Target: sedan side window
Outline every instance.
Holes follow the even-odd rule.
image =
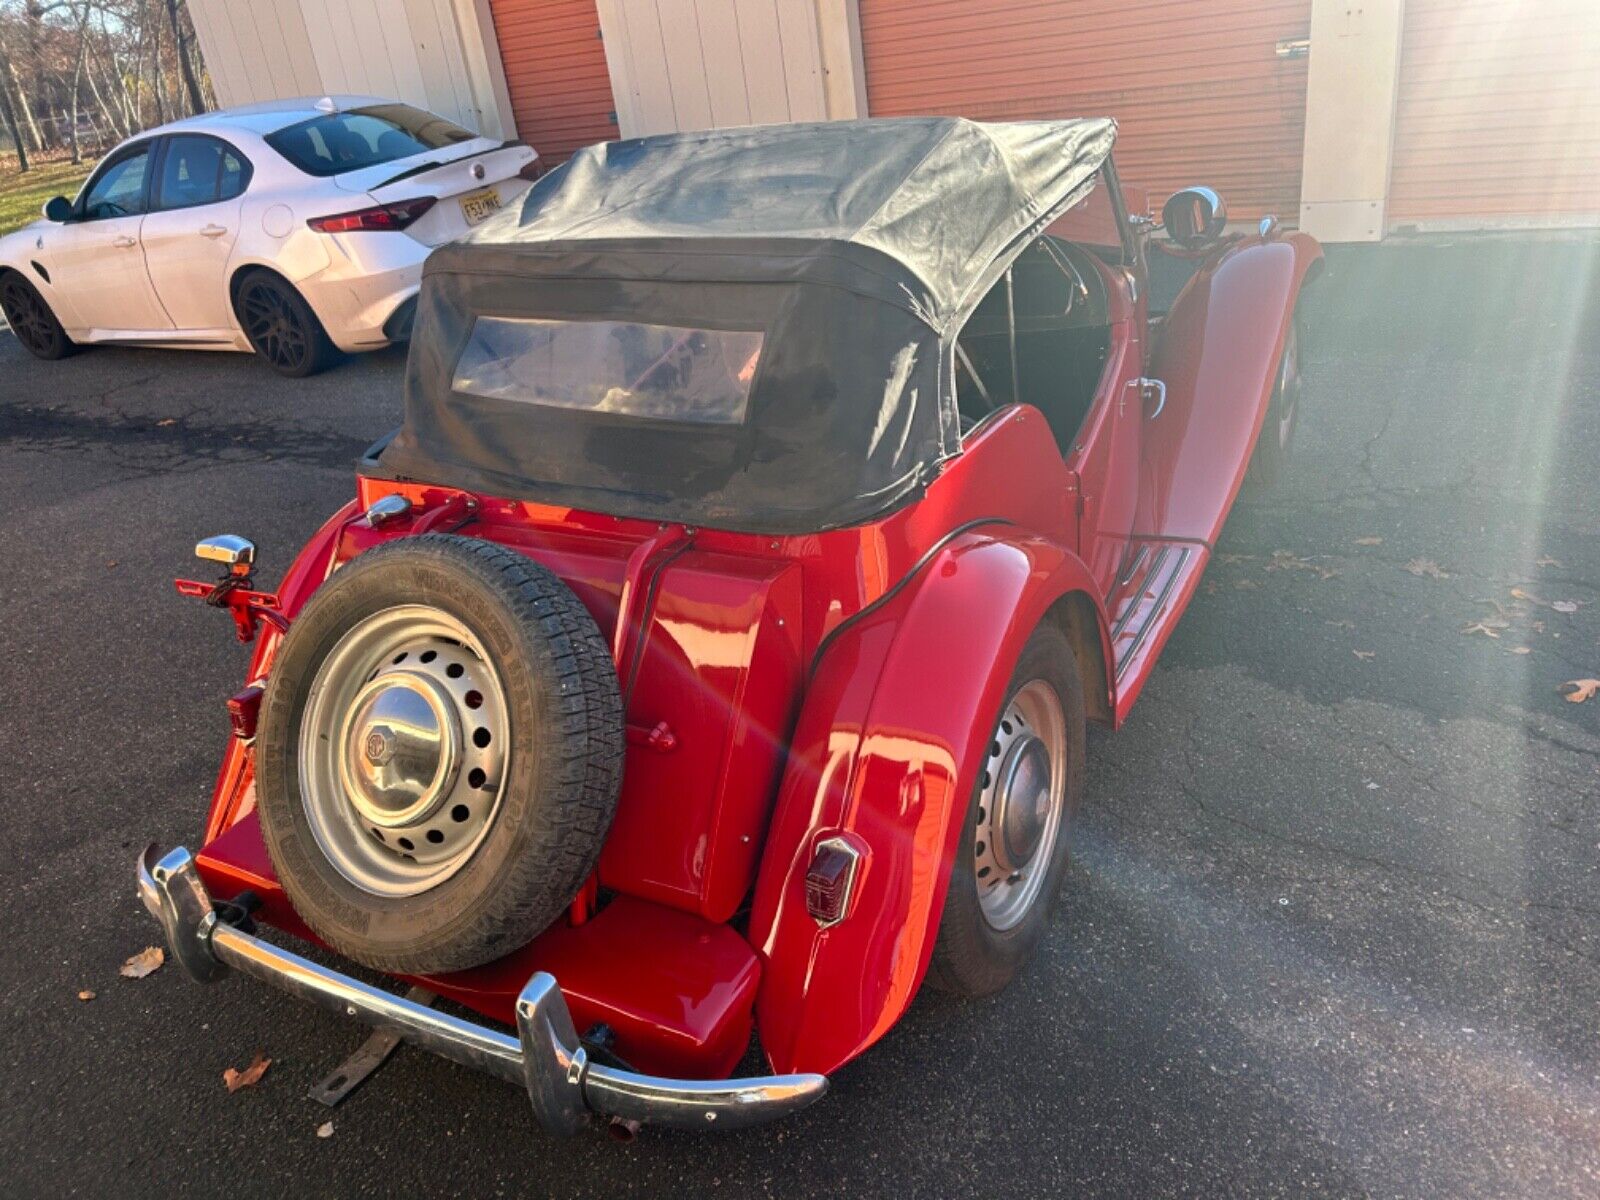
[[[146,178],[149,162],[149,148],[145,147],[114,162],[95,179],[84,198],[82,209],[83,219],[94,220],[140,214],[145,211]]]
[[[171,136],[162,160],[154,207],[163,210],[205,205],[234,198],[241,193],[248,178],[248,165],[223,142],[215,138],[192,135]]]

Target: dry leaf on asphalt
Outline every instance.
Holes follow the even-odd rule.
[[[1540,567],[1547,567],[1562,568],[1563,564],[1558,560],[1552,557],[1546,556],[1542,556],[1535,560],[1535,566]]]
[[[326,1139],[332,1136],[334,1131],[333,1122],[330,1120],[317,1127],[316,1134],[318,1138]]]
[[[1442,570],[1439,565],[1431,559],[1421,558],[1413,558],[1404,565],[1404,569],[1413,574],[1420,577],[1426,576],[1436,579],[1444,579],[1449,577],[1448,573]]]
[[[157,422],[157,427],[167,427],[176,424],[176,418],[172,418],[168,417]]]
[[[1367,536],[1354,539],[1354,544],[1358,546],[1377,546],[1383,544],[1384,538],[1380,536]]]
[[[90,989],[81,989],[77,995],[77,999],[81,1002],[87,1002],[96,999],[96,993]]]
[[[273,1061],[263,1053],[258,1051],[248,1066],[242,1070],[229,1067],[223,1073],[223,1080],[229,1093],[233,1093],[243,1088],[253,1086],[259,1082]]]
[[[1526,655],[1531,653],[1531,648],[1527,646],[1518,646],[1510,648],[1510,652],[1517,655]]]
[[[1462,628],[1461,633],[1469,635],[1475,633],[1480,633],[1489,638],[1498,639],[1500,635],[1498,629],[1507,627],[1504,623],[1498,622],[1488,623],[1480,621],[1468,625]]]
[[[1218,560],[1225,564],[1236,564],[1254,560],[1255,556],[1236,553],[1224,553],[1218,556]]]
[[[1541,598],[1519,587],[1511,588],[1510,594],[1513,598],[1524,601],[1546,608],[1548,603]],[[1489,599],[1488,603],[1495,603]]]
[[[1375,658],[1376,651],[1351,650],[1354,656],[1361,660],[1366,661]]]
[[[1353,630],[1357,627],[1354,622],[1344,619],[1334,620],[1325,620],[1325,624],[1337,628]]]
[[[1580,606],[1579,602],[1563,600],[1558,600],[1550,603],[1549,607],[1555,611],[1567,614],[1576,613]]]
[[[1569,703],[1582,703],[1594,697],[1600,690],[1600,679],[1588,678],[1565,682],[1558,690]]]
[[[165,957],[164,952],[160,947],[150,946],[126,960],[119,970],[121,976],[133,979],[141,979],[156,971],[163,965]]]

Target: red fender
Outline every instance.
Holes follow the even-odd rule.
[[[1081,592],[1097,618],[1103,662],[1111,662],[1105,617],[1088,570],[1074,554],[1049,540],[1002,525],[962,533],[937,554],[894,599],[845,629],[824,651],[798,723],[755,892],[748,936],[765,962],[756,1008],[762,1044],[774,1070],[830,1072],[871,1045],[903,1014],[925,974],[940,919],[959,831],[1015,663],[1033,627],[1068,593]],[[821,930],[805,908],[805,874],[821,839],[842,835],[861,855],[848,913],[837,925]]]
[[[1149,372],[1166,384],[1166,405],[1159,417],[1145,423],[1143,489],[1134,533],[1139,536],[1197,540],[1213,545],[1242,482],[1272,394],[1278,362],[1301,285],[1323,253],[1312,237],[1298,233],[1266,241],[1252,235],[1231,247],[1196,273],[1180,292],[1162,327]]]

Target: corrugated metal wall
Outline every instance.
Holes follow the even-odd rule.
[[[1155,209],[1178,187],[1203,183],[1216,187],[1227,200],[1231,217],[1251,219],[1270,211],[1291,224],[1298,215],[1306,87],[1306,60],[1277,56],[1277,42],[1308,35],[1311,0],[1036,0],[859,0],[869,111],[874,115],[951,114],[991,120],[1107,114],[1119,120],[1118,167],[1125,181],[1149,188]]]
[[[1406,0],[1389,202],[1389,223],[1471,227],[1525,224],[1591,223],[1600,210],[1600,3],[1595,0]]]
[[[547,165],[560,163],[583,145],[619,137],[615,108],[595,0],[489,0],[519,136],[536,148]]]

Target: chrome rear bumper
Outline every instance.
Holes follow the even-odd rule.
[[[593,1115],[694,1130],[736,1130],[763,1123],[806,1107],[826,1092],[826,1076],[803,1074],[709,1081],[671,1079],[644,1075],[592,1061],[581,1044],[555,978],[544,972],[533,974],[516,1003],[518,1037],[427,1008],[365,984],[246,933],[219,919],[188,851],[180,847],[158,859],[152,845],[137,864],[140,899],[163,926],[172,957],[196,979],[210,983],[234,969],[337,1014],[398,1033],[404,1040],[448,1059],[526,1087],[537,1121],[550,1133],[573,1134]]]

